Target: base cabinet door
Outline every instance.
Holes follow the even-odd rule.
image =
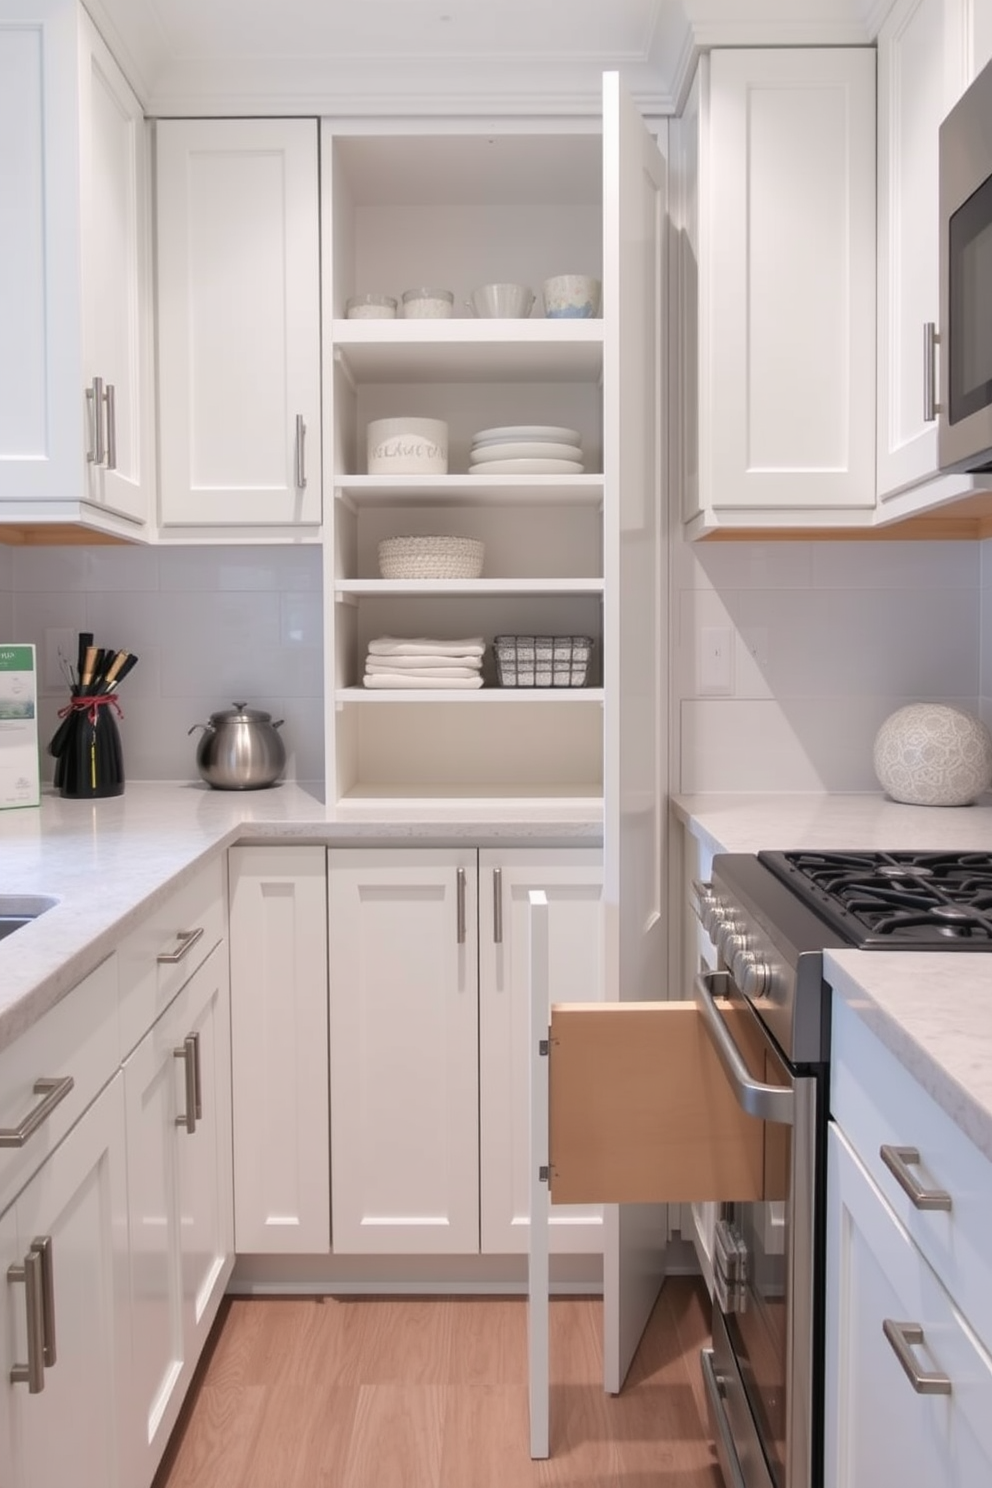
[[[330,1250],[330,1184],[327,1014],[327,911],[326,850],[320,846],[236,847],[229,853],[236,1251],[240,1253],[319,1254]]]
[[[829,1137],[826,1344],[825,1488],[875,1488],[880,1483],[899,1483],[901,1488],[973,1488],[992,1481],[992,1361],[858,1159],[841,1130],[832,1123]]]
[[[233,1211],[230,1146],[230,1062],[228,972],[226,948],[221,944],[201,966],[125,1062],[133,1346],[128,1416],[131,1478],[149,1483],[169,1437],[233,1263]]]
[[[129,1363],[127,1247],[127,1186],[125,1169],[123,1081],[119,1075],[110,1082],[0,1220],[0,1263],[5,1281],[0,1296],[3,1406],[0,1410],[0,1464],[4,1488],[50,1488],[69,1483],[83,1488],[131,1488],[120,1450]],[[28,1339],[25,1271],[37,1269],[44,1302],[44,1347],[36,1391],[22,1378],[36,1348]]]
[[[328,853],[328,930],[331,1120],[332,1245],[335,1253],[477,1253],[479,1248],[477,869],[476,849],[331,849]]]
[[[480,1088],[481,1250],[486,1253],[518,1253],[528,1250],[530,1172],[528,1114],[530,1046],[529,995],[529,893],[543,889],[549,901],[549,976],[552,1000],[602,1001],[604,968],[601,852],[597,849],[522,849],[480,849]],[[597,1205],[561,1205],[551,1210],[548,1241],[552,1251],[594,1252],[602,1249],[603,1209]]]

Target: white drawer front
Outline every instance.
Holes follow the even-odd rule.
[[[119,947],[121,998],[121,1047],[125,1057],[226,934],[226,885],[225,858],[217,857],[154,909]]]
[[[22,1126],[45,1097],[35,1091],[36,1081],[61,1081],[71,1076],[72,1088],[62,1097],[53,1090],[51,1111],[21,1146],[0,1146],[0,1212],[9,1204],[119,1067],[120,1055],[118,1028],[118,967],[115,955],[108,958],[22,1036],[0,1053],[0,1128],[9,1133]]]
[[[838,998],[834,997],[831,1066],[831,1112],[876,1183],[985,1345],[992,1348],[992,1252],[988,1241],[992,1231],[992,1165],[861,1020]],[[882,1146],[916,1149],[921,1161],[908,1164],[911,1172],[927,1190],[945,1191],[950,1199],[950,1209],[918,1209],[880,1155]]]

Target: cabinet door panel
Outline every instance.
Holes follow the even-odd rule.
[[[549,970],[552,1001],[599,1001],[604,996],[602,865],[599,850],[488,849],[480,852],[480,1124],[482,1251],[490,1253],[513,1253],[528,1249],[530,1171],[527,1117],[530,1055],[529,990],[529,891],[543,889],[549,900]],[[560,1207],[549,1216],[549,1243],[552,1251],[597,1251],[602,1248],[602,1208],[593,1205]]]
[[[330,1250],[330,1184],[327,1023],[327,919],[326,852],[322,847],[234,848],[230,854],[235,1196],[237,1249],[242,1253],[317,1254]]]
[[[294,524],[320,521],[319,274],[316,123],[306,120],[163,121],[157,126],[159,374],[163,524]],[[305,472],[296,461],[296,418],[306,427]]]
[[[476,851],[331,849],[328,862],[332,1229],[333,1249],[339,1253],[475,1253],[479,1246],[477,890]]]

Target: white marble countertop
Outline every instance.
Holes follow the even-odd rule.
[[[491,806],[441,802],[384,809],[382,802],[340,810],[325,806],[317,791],[289,783],[253,793],[214,791],[201,784],[129,784],[122,796],[91,802],[65,800],[49,791],[39,807],[0,811],[0,895],[54,896],[58,902],[35,921],[0,941],[0,1049],[9,1044],[75,986],[155,904],[193,875],[198,867],[236,842],[395,843],[442,846],[453,843],[594,846],[602,843],[602,820],[589,807],[495,800]]]
[[[864,951],[849,949],[825,952],[826,978],[970,1139],[992,1161],[992,953]],[[757,795],[675,797],[674,812],[710,851],[755,852],[763,849],[992,850],[992,806],[984,803],[966,808],[928,808],[896,804],[879,795]]]

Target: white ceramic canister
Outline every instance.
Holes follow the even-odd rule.
[[[421,288],[411,288],[402,293],[402,313],[404,318],[449,318],[453,315],[454,294],[450,291],[441,289]]]
[[[405,416],[371,421],[367,427],[367,468],[369,474],[391,475],[402,474],[446,474],[448,467],[448,424],[444,421],[430,418]]]
[[[391,319],[396,317],[397,309],[397,302],[395,298],[380,294],[366,293],[350,297],[346,302],[346,319]]]

